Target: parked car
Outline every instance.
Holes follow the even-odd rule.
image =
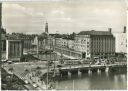
[[[8,61],[7,60],[8,64],[12,64],[12,61]]]
[[[61,65],[57,65],[58,68],[63,66]]]

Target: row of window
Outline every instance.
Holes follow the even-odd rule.
[[[83,44],[87,43],[88,45],[89,41],[90,40],[76,40],[75,43],[79,43]]]

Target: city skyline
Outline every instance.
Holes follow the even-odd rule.
[[[112,28],[112,32],[123,32],[123,27],[126,26],[126,6],[125,1],[121,0],[103,0],[103,1],[99,3],[99,0],[92,0],[94,1],[86,0],[81,0],[78,2],[73,0],[69,1],[65,0],[64,1],[48,2],[45,1],[40,3],[41,2],[35,2],[37,3],[32,2],[26,3],[22,2],[18,3],[3,3],[3,20],[2,18],[3,23],[3,27],[6,28],[7,32],[14,32],[33,33],[39,34],[45,31],[44,30],[46,20],[47,20],[49,28],[49,32],[52,33],[57,33],[55,32],[62,33],[70,33],[75,32],[77,33],[81,31],[93,30],[102,31],[107,31],[110,26]]]

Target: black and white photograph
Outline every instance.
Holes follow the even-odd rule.
[[[127,90],[127,24],[128,6],[127,0],[53,0],[31,1],[22,1],[0,0],[0,68],[1,90],[37,90],[44,91],[49,90],[54,91],[65,90],[63,91],[94,90]]]

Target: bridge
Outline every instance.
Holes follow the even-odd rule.
[[[88,64],[84,65],[85,64],[79,65],[73,65],[62,67],[61,66],[61,70],[65,70],[78,69],[83,69],[92,68],[96,68],[109,67],[119,67],[126,66],[126,63],[116,63],[114,64],[101,65],[94,65],[96,64],[92,65],[86,65]]]
[[[123,70],[123,71],[127,69],[127,63],[126,62],[122,63],[124,62],[120,62],[112,64],[97,65],[96,64],[92,65],[85,64],[77,65],[71,65],[60,67],[54,69],[57,71],[55,71],[57,75],[61,75],[66,74],[70,77],[73,71],[74,74],[74,72],[77,73],[79,74],[77,75],[80,75],[84,72],[86,72],[90,74],[93,72],[97,72],[100,73],[104,71],[104,72],[115,71],[119,71]],[[51,70],[54,70],[52,67]]]

